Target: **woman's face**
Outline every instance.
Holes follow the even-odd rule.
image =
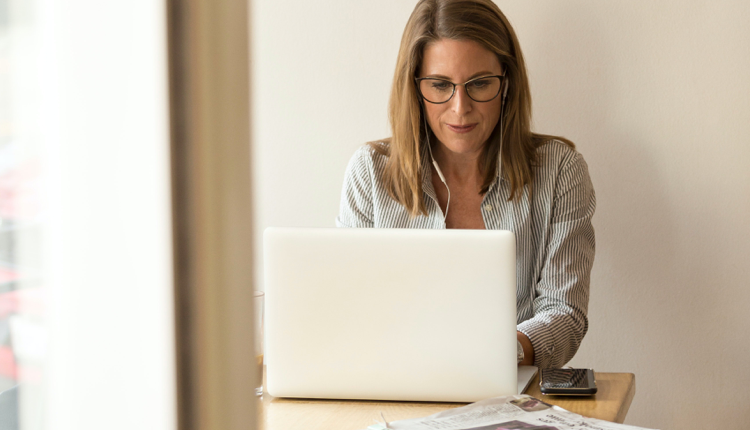
[[[478,155],[494,129],[499,119],[502,99],[501,94],[488,102],[477,102],[468,97],[465,86],[456,86],[456,92],[448,102],[441,104],[435,104],[424,101],[428,124],[444,149],[458,155]],[[503,74],[503,69],[495,55],[476,42],[467,40],[441,39],[426,46],[418,77],[433,77],[448,80],[458,85],[476,77]]]

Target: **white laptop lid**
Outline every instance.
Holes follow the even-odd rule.
[[[280,397],[327,398],[470,402],[501,395],[517,394],[516,336],[515,241],[513,234],[506,231],[371,229],[272,229],[265,231],[264,249],[266,304],[265,338],[268,394]]]

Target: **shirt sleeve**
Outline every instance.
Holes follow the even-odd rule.
[[[590,273],[594,258],[595,244],[594,230],[591,221],[596,205],[595,195],[586,164],[581,155],[575,152],[563,165],[558,176],[552,203],[550,226],[544,265],[536,284],[533,305],[534,316],[518,325],[518,330],[528,336],[534,348],[534,365],[540,368],[561,367],[571,359],[577,351],[588,328],[587,312],[589,296]]]
[[[372,176],[373,172],[372,149],[366,145],[355,152],[346,169],[341,198],[339,214],[336,218],[336,226],[348,228],[374,228],[373,192],[373,185]]]

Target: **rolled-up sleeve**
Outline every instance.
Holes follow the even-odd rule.
[[[555,187],[543,268],[534,288],[533,317],[519,324],[517,329],[529,337],[534,349],[534,365],[542,368],[561,367],[571,359],[577,351],[588,328],[587,312],[589,297],[590,274],[594,259],[595,243],[594,231],[591,221],[596,205],[595,195],[586,164],[580,154],[574,153],[561,168]]]
[[[368,146],[364,146],[355,152],[347,167],[342,191],[339,214],[336,218],[336,227],[361,228],[374,228],[373,201],[373,164],[371,151],[374,151]]]

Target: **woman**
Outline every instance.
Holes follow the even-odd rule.
[[[347,168],[337,226],[360,228],[447,228],[500,229],[514,231],[517,243],[517,293],[519,362],[545,368],[562,366],[574,356],[586,332],[590,272],[594,256],[594,233],[591,221],[595,208],[595,198],[586,163],[569,140],[530,132],[531,101],[527,75],[519,43],[507,19],[491,0],[420,0],[407,23],[400,47],[390,101],[391,138],[358,149]]]

